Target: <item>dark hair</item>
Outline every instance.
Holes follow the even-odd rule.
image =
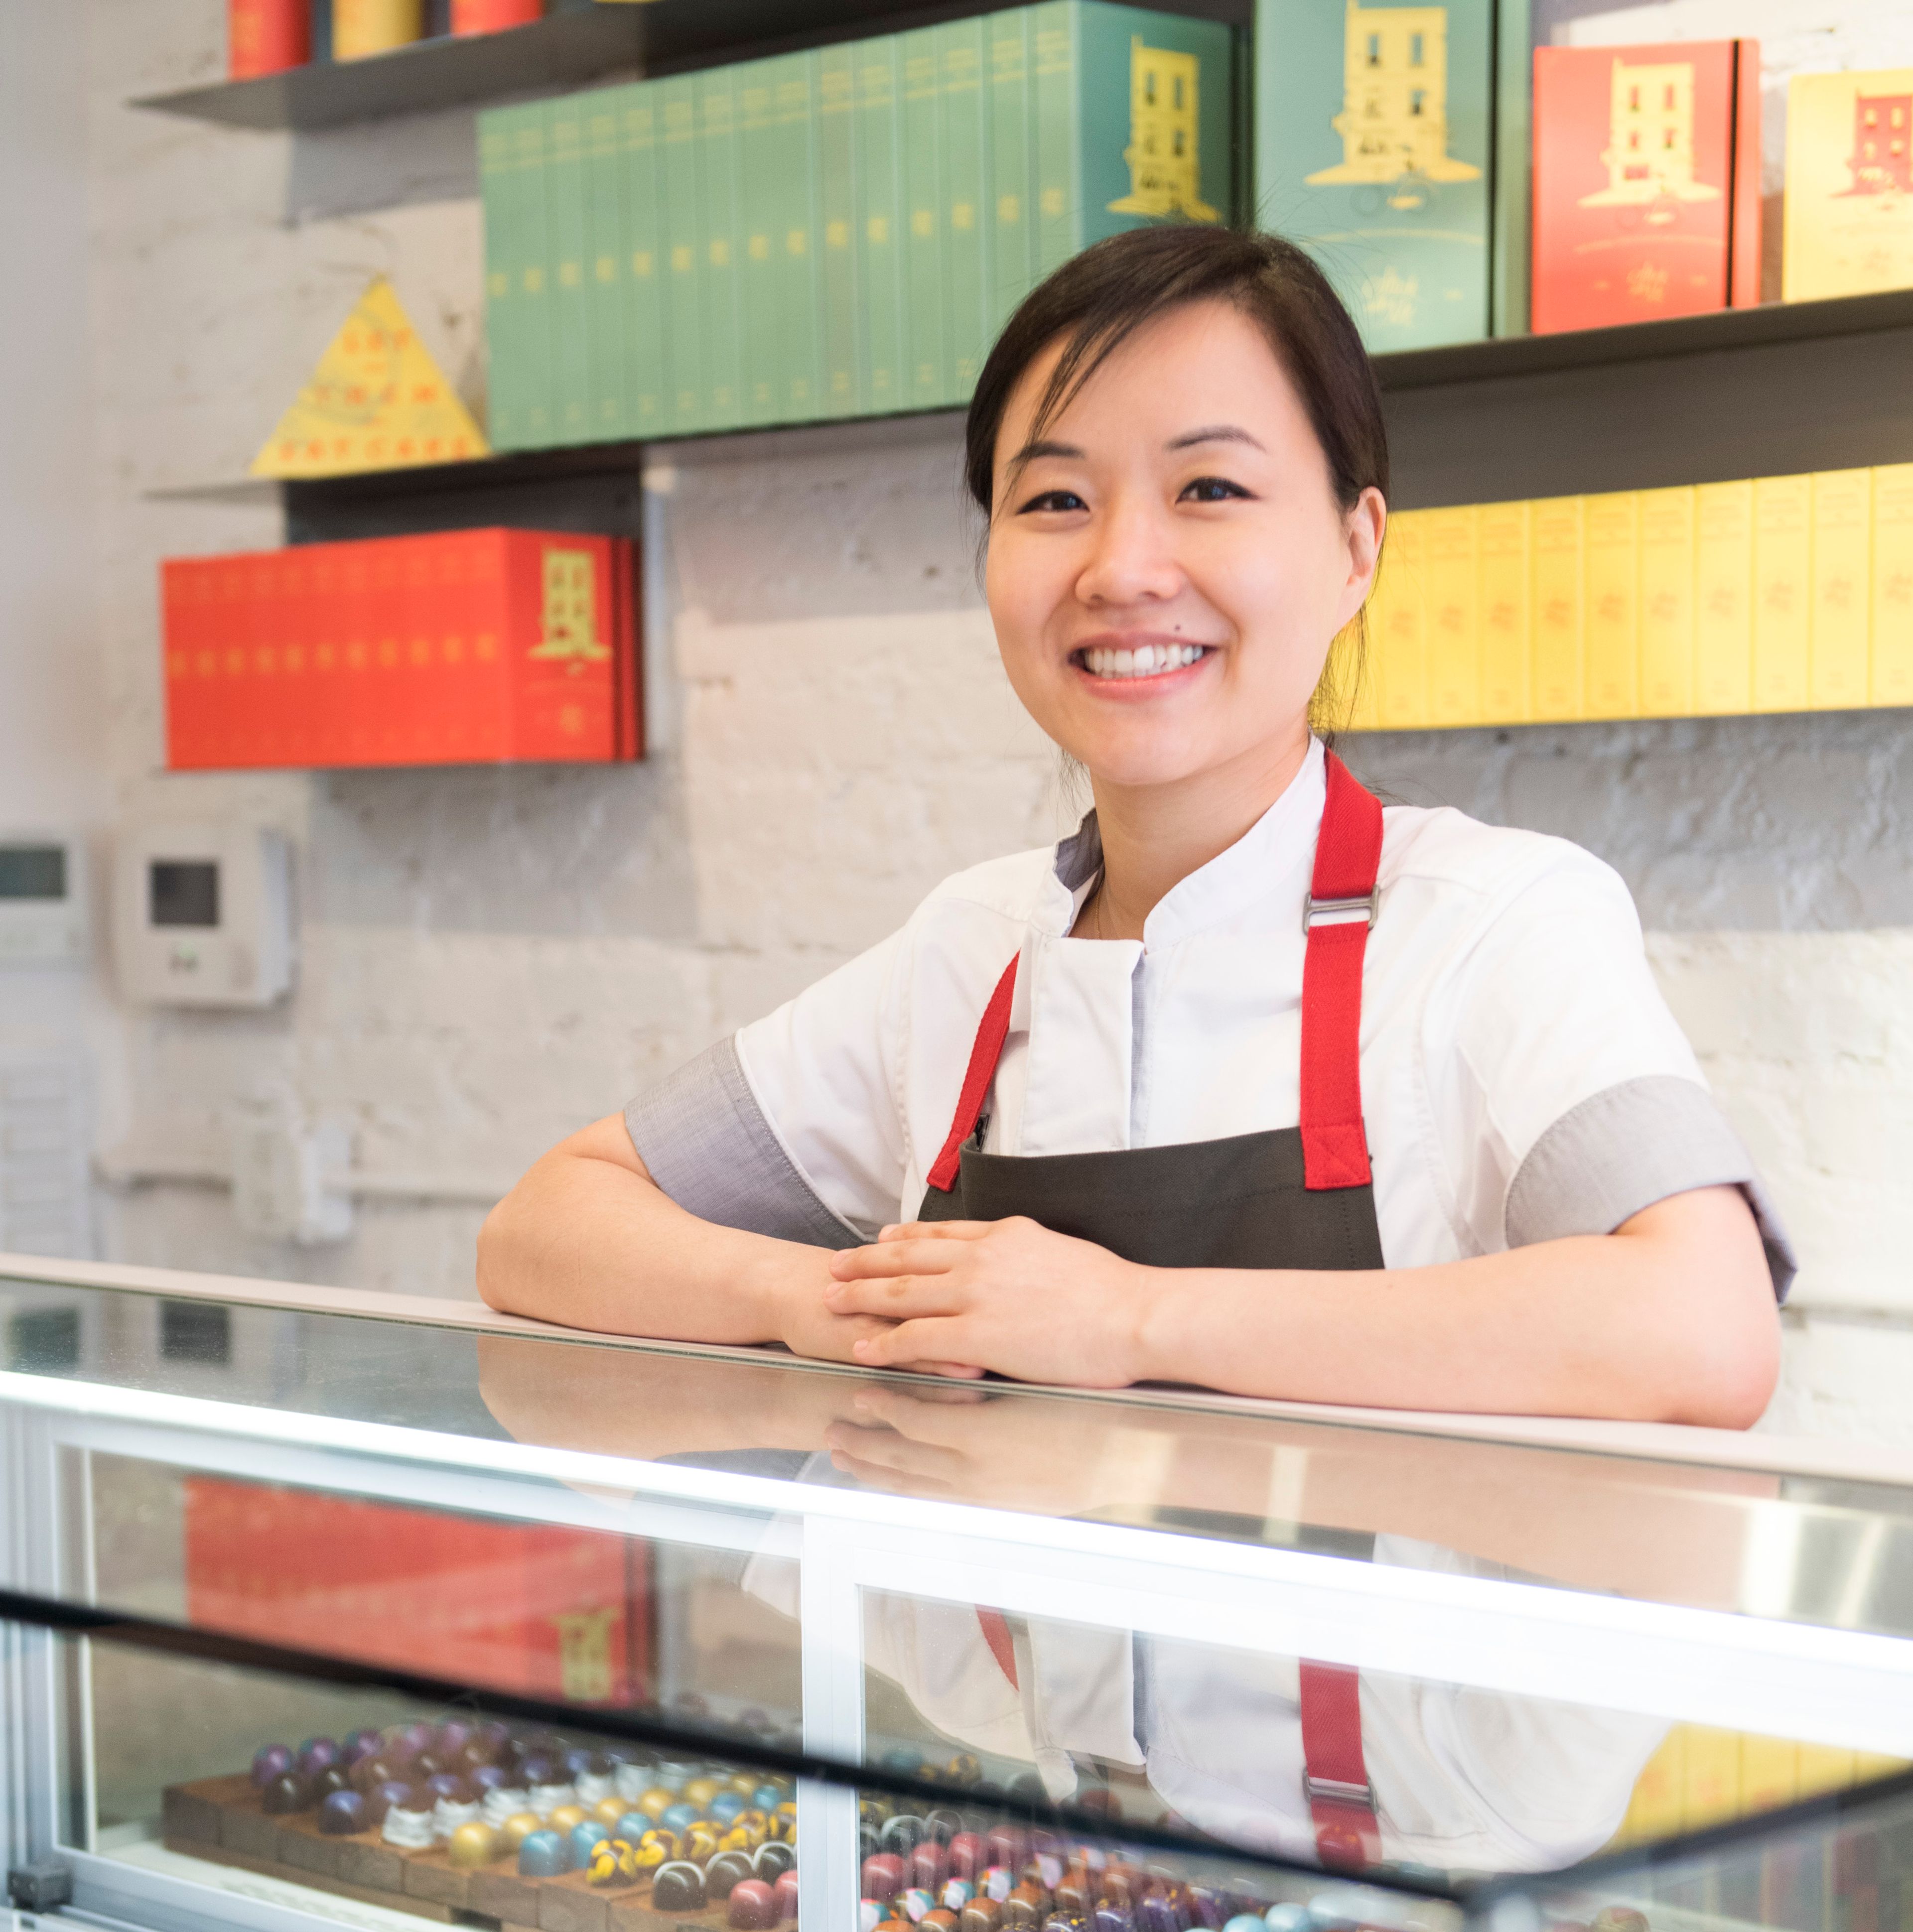
[[[987,519],[993,513],[996,447],[1010,396],[1037,358],[1060,337],[1066,344],[1037,411],[1038,434],[1121,345],[1160,316],[1192,303],[1214,299],[1229,302],[1260,327],[1301,399],[1326,459],[1338,502],[1347,511],[1369,487],[1389,495],[1389,461],[1379,387],[1356,326],[1322,271],[1304,250],[1278,236],[1221,226],[1179,224],[1127,230],[1093,244],[1048,277],[1021,303],[993,346],[978,379],[966,418],[965,482]],[[1332,711],[1340,676],[1332,653],[1315,710]],[[1358,679],[1363,620],[1355,620]]]

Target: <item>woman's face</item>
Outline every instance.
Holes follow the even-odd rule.
[[[1260,330],[1231,304],[1213,301],[1172,310],[1123,344],[1032,441],[1033,419],[1063,344],[1038,358],[1013,393],[999,435],[986,587],[999,646],[1013,687],[1044,731],[1106,784],[1152,787],[1281,754],[1299,740],[1332,638],[1359,610],[1371,583],[1386,512],[1373,489],[1347,514],[1336,503],[1326,461],[1301,401]]]

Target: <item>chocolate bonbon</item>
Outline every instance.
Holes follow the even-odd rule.
[[[731,1888],[728,1896],[727,1921],[733,1932],[770,1932],[779,1923],[780,1914],[777,1899],[770,1886],[756,1878],[742,1880]]]
[[[422,1850],[431,1847],[437,1840],[433,1820],[437,1802],[421,1789],[413,1789],[388,1810],[381,1826],[384,1841],[401,1849]]]
[[[548,1828],[541,1828],[525,1838],[518,1848],[518,1871],[521,1877],[544,1878],[559,1876],[572,1868],[569,1847],[563,1836]]]
[[[451,1834],[447,1844],[447,1861],[454,1868],[470,1869],[484,1867],[493,1862],[506,1848],[500,1833],[482,1822],[473,1820],[460,1825]]]
[[[326,1834],[339,1836],[354,1834],[371,1828],[370,1808],[365,1794],[346,1789],[327,1794],[320,1807],[319,1823],[320,1831]]]
[[[282,1744],[264,1746],[255,1755],[251,1769],[251,1780],[256,1788],[262,1790],[277,1779],[293,1771],[296,1764],[294,1753]]]
[[[640,1874],[633,1847],[628,1841],[621,1838],[601,1838],[583,1866],[587,1884],[596,1888],[620,1888],[635,1883]]]
[[[659,1868],[652,1878],[651,1905],[658,1911],[695,1911],[703,1908],[707,1900],[703,1875],[696,1865],[684,1860],[667,1863]]]
[[[287,1772],[271,1779],[260,1792],[262,1810],[269,1816],[290,1815],[309,1808],[314,1801],[310,1781],[297,1772]]]

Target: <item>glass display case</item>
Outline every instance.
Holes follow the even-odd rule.
[[[0,1278],[0,1826],[23,1920],[152,1928],[467,1925],[551,1932],[1724,1932],[1739,1926],[1913,1932],[1913,1466],[1698,1432],[1308,1412],[1170,1389],[1099,1395],[870,1375],[755,1351],[635,1343],[545,1330],[475,1307],[297,1292],[62,1266],[56,1279]]]

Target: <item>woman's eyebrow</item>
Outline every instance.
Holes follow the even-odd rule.
[[[1164,447],[1171,452],[1212,442],[1230,442],[1245,444],[1264,453],[1267,453],[1263,445],[1246,430],[1230,424],[1212,425],[1192,430],[1171,440]]]

